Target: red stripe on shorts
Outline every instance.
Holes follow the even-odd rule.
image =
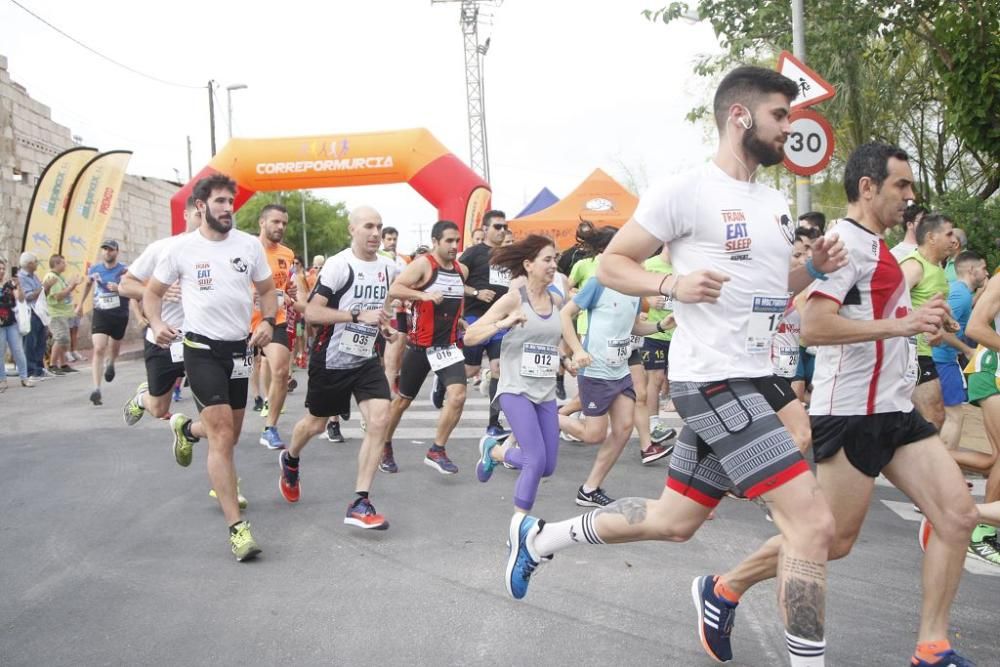
[[[751,487],[745,492],[745,496],[750,499],[755,498],[767,492],[775,489],[801,474],[809,471],[808,465],[804,459],[800,459],[795,463],[787,468],[765,479]]]
[[[722,498],[714,498],[705,494],[690,486],[676,480],[674,478],[668,477],[666,482],[666,486],[678,493],[689,498],[702,505],[711,509],[717,507]]]

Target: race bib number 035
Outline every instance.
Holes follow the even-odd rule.
[[[454,345],[446,347],[432,347],[427,349],[427,357],[432,370],[436,372],[457,363],[464,363],[464,356],[457,346]]]
[[[520,374],[525,377],[546,378],[555,378],[558,364],[558,351],[556,347],[542,344],[524,343],[522,347],[522,357]]]
[[[378,331],[376,327],[353,323],[346,325],[340,339],[339,350],[348,354],[365,358],[369,358],[373,356],[373,349]]]

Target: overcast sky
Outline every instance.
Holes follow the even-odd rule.
[[[227,141],[225,85],[246,84],[249,88],[232,92],[234,135],[242,137],[276,137],[425,127],[465,162],[469,155],[462,38],[458,3],[431,4],[430,0],[337,0],[333,2],[162,2],[18,0],[74,37],[114,59],[154,77],[200,89],[168,85],[143,78],[95,56],[32,17],[7,0],[0,0],[0,53],[8,57],[10,74],[89,146],[134,150],[129,173],[187,180],[186,135],[192,136],[195,173],[209,161],[207,80],[218,80],[217,140],[220,147]],[[704,161],[712,152],[704,128],[683,120],[688,109],[709,99],[708,85],[691,73],[697,56],[720,51],[710,25],[681,22],[669,26],[648,23],[639,11],[667,4],[666,0],[508,0],[500,6],[483,8],[494,17],[480,32],[492,40],[485,62],[484,86],[494,206],[514,214],[544,186],[564,197],[597,166],[622,181],[631,170],[640,186]],[[419,224],[426,235],[437,211],[405,184],[317,191],[321,196],[353,206],[369,203],[402,232],[401,250],[415,246]]]

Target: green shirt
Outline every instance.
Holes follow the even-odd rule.
[[[910,291],[911,300],[913,308],[917,309],[930,299],[936,294],[940,294],[946,301],[950,292],[949,284],[944,271],[940,266],[929,261],[920,254],[918,249],[905,256],[902,263],[911,259],[919,262],[923,269],[923,277]],[[917,336],[917,356],[931,356],[932,350],[925,337],[923,334]]]
[[[657,255],[646,260],[643,265],[646,270],[655,273],[669,275],[673,273],[672,265],[666,262],[661,255]],[[649,322],[654,324],[667,318],[673,312],[670,310],[661,310],[650,307],[648,311],[647,316]],[[671,341],[675,326],[661,333],[655,333],[646,337],[657,340]]]
[[[592,257],[580,260],[573,265],[569,277],[569,283],[571,287],[579,290],[586,281],[597,274],[598,257]],[[579,313],[576,323],[576,329],[579,336],[583,337],[588,332],[588,313],[584,310]]]
[[[46,297],[49,313],[51,317],[66,317],[70,318],[74,316],[74,312],[71,294],[62,299],[57,299],[56,294],[67,289],[68,283],[61,275],[54,272],[50,272],[42,279],[44,283],[55,277],[55,282],[53,282]]]

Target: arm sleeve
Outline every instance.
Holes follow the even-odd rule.
[[[658,187],[650,189],[641,199],[632,218],[645,230],[664,243],[690,235],[693,230],[694,212],[694,203],[697,198],[697,193],[693,191],[697,184],[690,178],[675,178]]]

